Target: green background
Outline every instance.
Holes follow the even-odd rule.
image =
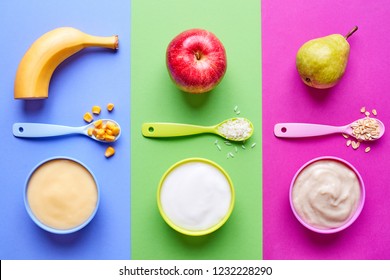
[[[161,1],[143,0],[133,0],[131,9],[132,13],[131,32],[131,225],[132,259],[262,259],[262,198],[261,87],[261,51],[260,0],[246,0],[244,5],[240,1],[212,0],[202,2],[193,0],[182,1],[178,0]],[[232,215],[224,226],[212,234],[201,237],[184,236],[170,228],[164,221],[158,211],[156,199],[158,183],[165,171],[176,162],[191,157],[202,157],[216,162],[228,173],[232,180],[236,191],[236,203]],[[213,32],[223,43],[227,52],[228,68],[224,78],[217,88],[209,93],[198,95],[192,95],[179,91],[169,78],[165,63],[165,54],[168,43],[179,33],[189,28],[202,28]],[[209,134],[187,137],[160,139],[144,138],[141,133],[141,125],[145,122],[172,122],[205,125],[214,125],[225,119],[238,116],[233,110],[237,106],[241,116],[250,119],[255,128],[253,137],[245,143],[246,150],[242,148],[241,143],[227,146],[222,138]],[[223,151],[219,151],[214,143],[217,139]],[[235,158],[227,158],[227,152],[232,152]]]

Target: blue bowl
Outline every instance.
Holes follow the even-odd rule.
[[[25,185],[24,194],[24,201],[25,207],[28,213],[31,218],[35,223],[37,225],[41,228],[49,232],[56,234],[66,234],[73,233],[80,230],[86,226],[94,217],[98,209],[100,201],[100,191],[98,183],[94,175],[89,168],[79,161],[72,158],[67,157],[63,156],[53,157],[45,160],[36,165],[32,170],[27,178]],[[36,217],[31,209],[28,201],[27,192],[30,180],[35,171],[40,167],[45,164],[49,162],[56,160],[68,160],[74,162],[78,164],[82,167],[89,172],[93,179],[96,187],[97,193],[97,199],[95,208],[87,220],[76,226],[68,229],[59,229],[51,227],[45,224]]]

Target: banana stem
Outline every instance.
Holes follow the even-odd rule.
[[[358,30],[358,26],[354,26],[354,28],[350,31],[349,31],[347,35],[344,36],[346,40],[354,33]]]
[[[117,50],[119,46],[119,44],[118,35],[111,36],[105,37],[88,35],[88,39],[86,41],[85,46],[88,47],[100,47],[113,49]]]

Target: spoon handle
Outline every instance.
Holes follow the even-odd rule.
[[[35,138],[38,137],[47,137],[64,135],[76,133],[82,133],[83,127],[73,127],[58,125],[47,124],[35,123],[15,123],[13,126],[13,135],[17,137]]]
[[[334,126],[317,124],[299,123],[277,123],[274,128],[274,132],[275,136],[285,138],[289,138],[308,137],[325,135],[337,133],[345,133],[345,127]]]
[[[184,136],[205,133],[214,133],[213,127],[201,126],[187,124],[169,123],[144,123],[142,126],[142,132],[143,136],[148,137],[167,137]]]

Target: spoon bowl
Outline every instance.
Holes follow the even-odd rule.
[[[244,141],[248,139],[253,135],[254,129],[253,125],[248,119],[244,118],[232,118],[224,121],[214,126],[215,132],[215,133],[224,138],[231,141]]]
[[[374,118],[362,118],[348,125],[348,126],[345,131],[345,133],[351,136],[356,138],[357,140],[370,141],[374,141],[379,139],[384,135],[385,131],[385,126],[381,120]],[[375,127],[371,127],[376,129],[372,131],[376,130],[377,134],[376,136],[370,134],[368,130],[366,133],[358,133],[354,132],[354,127],[357,128],[365,126],[367,127],[367,124],[371,124]],[[367,138],[364,137],[367,135]]]
[[[244,118],[232,118],[224,121],[218,124],[211,126],[201,126],[188,124],[172,123],[163,123],[159,122],[151,123],[144,123],[142,126],[142,132],[143,136],[152,138],[169,137],[186,136],[199,134],[206,133],[210,133],[218,135],[228,140],[233,141],[244,141],[250,138],[253,134],[254,129],[252,123],[248,119]]]
[[[110,142],[114,142],[118,140],[121,134],[121,130],[120,126],[116,121],[109,119],[100,119],[84,126],[76,127],[49,124],[37,123],[17,123],[13,124],[13,134],[15,137],[28,138],[33,138],[50,137],[67,135],[74,134],[81,134],[87,136],[93,140],[106,143]],[[119,129],[114,138],[110,136],[110,140],[105,140],[105,139],[94,134],[89,135],[88,130],[91,129],[95,129],[95,123],[101,120],[103,124],[111,123]]]
[[[379,120],[375,118],[370,118],[366,117],[366,118],[359,119],[347,125],[341,126],[334,126],[318,124],[300,123],[279,123],[274,126],[274,133],[276,137],[287,138],[292,138],[309,137],[326,135],[330,134],[341,133],[346,134],[355,138],[361,141],[374,141],[380,139],[384,135],[385,131],[385,125]]]

